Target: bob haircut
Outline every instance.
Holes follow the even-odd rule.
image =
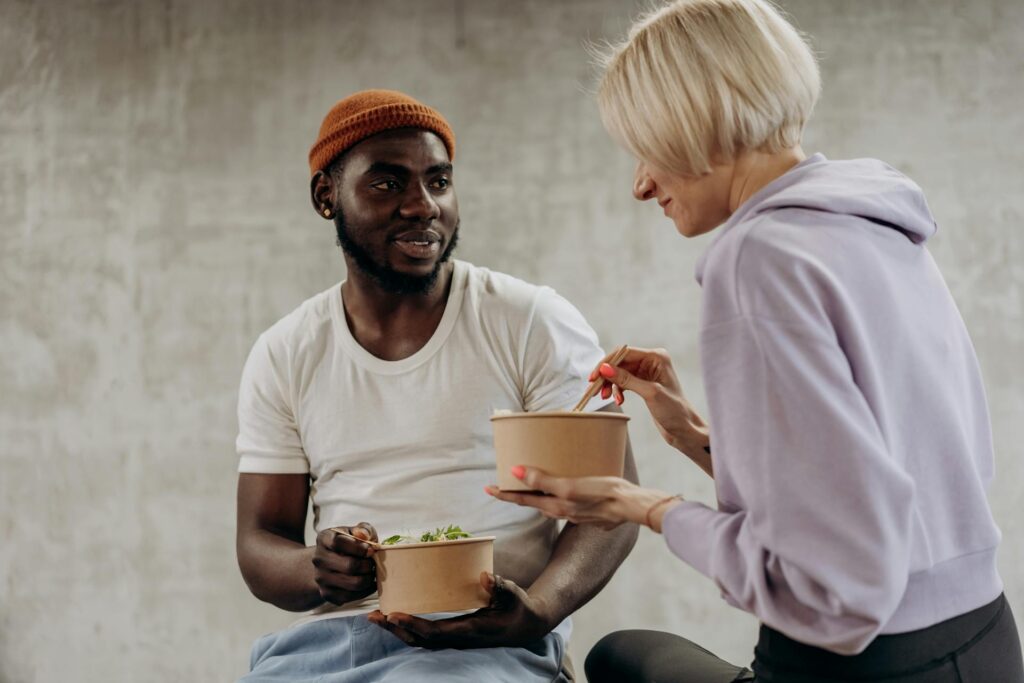
[[[634,23],[627,40],[598,57],[604,67],[597,95],[601,118],[610,135],[642,161],[686,177],[707,174],[716,162],[731,162],[744,151],[774,152],[796,146],[820,93],[820,76],[815,56],[801,34],[766,0],[677,0],[642,17]]]

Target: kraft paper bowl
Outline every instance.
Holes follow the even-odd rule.
[[[628,416],[619,413],[599,412],[566,412],[500,413],[492,417],[497,468],[498,488],[507,491],[527,491],[529,487],[510,473],[512,466],[523,465],[538,468],[552,475],[564,477],[603,476],[623,476]]]
[[[493,572],[493,535],[446,541],[412,543],[380,546],[373,557],[376,565],[380,611],[384,614],[395,612],[414,614],[463,611],[483,607],[489,604],[490,597],[480,583],[481,572]]]

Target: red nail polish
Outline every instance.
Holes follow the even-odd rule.
[[[622,405],[624,401],[624,397],[620,395],[616,395],[615,400],[616,404],[620,406]]]
[[[610,364],[606,363],[602,363],[599,369],[599,372],[603,377],[608,378],[614,377],[616,370]]]
[[[510,470],[513,476],[519,479],[523,479],[525,475],[525,468],[520,465],[516,465],[518,466],[513,466]]]

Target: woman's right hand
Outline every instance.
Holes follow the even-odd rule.
[[[624,391],[631,391],[643,398],[659,431],[668,444],[682,452],[711,475],[709,427],[684,395],[668,354],[664,349],[641,349],[629,347],[625,356],[618,366],[611,366],[606,356],[591,375],[591,382],[600,375],[609,382],[602,389],[602,397],[607,398],[613,395],[617,404],[622,405],[625,399]]]

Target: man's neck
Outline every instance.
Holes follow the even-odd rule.
[[[429,341],[443,316],[451,286],[454,267],[452,262],[444,264],[434,285],[429,292],[421,294],[398,294],[385,290],[376,281],[362,273],[355,264],[347,260],[349,274],[342,288],[342,297],[347,324],[355,340],[370,353],[385,360],[399,360],[412,355]]]

